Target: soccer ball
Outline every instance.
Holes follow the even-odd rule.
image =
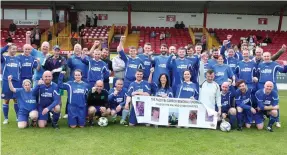
[[[105,117],[100,117],[98,121],[98,125],[103,127],[108,125],[108,119]]]
[[[229,132],[231,130],[231,126],[229,122],[225,121],[222,121],[221,125],[220,123],[220,127],[221,131],[225,132]]]

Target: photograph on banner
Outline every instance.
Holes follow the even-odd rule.
[[[136,106],[136,116],[139,123],[147,123],[156,125],[169,126],[177,126],[188,127],[205,128],[216,129],[217,121],[217,117],[216,112],[212,113],[216,115],[212,115],[206,111],[208,111],[203,104],[196,100],[189,99],[169,98],[165,98],[149,96],[134,96],[132,99],[132,103],[135,108]]]

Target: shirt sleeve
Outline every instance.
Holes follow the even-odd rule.
[[[49,110],[49,111],[53,109],[56,105],[60,104],[60,95],[58,87],[55,87],[53,93],[53,101],[51,105],[47,107]]]

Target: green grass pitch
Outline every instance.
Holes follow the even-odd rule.
[[[147,154],[162,155],[187,155],[196,154],[212,155],[237,154],[244,155],[248,154],[259,155],[271,154],[278,155],[287,155],[287,91],[282,91],[278,94],[280,95],[281,122],[282,128],[273,127],[275,132],[271,133],[265,130],[259,131],[255,128],[249,129],[245,129],[241,132],[234,130],[228,133],[217,130],[200,129],[192,128],[187,129],[183,128],[179,129],[175,128],[160,127],[158,128],[141,126],[135,127],[127,127],[116,124],[110,124],[106,127],[102,127],[96,126],[92,128],[88,127],[81,129],[74,129],[68,128],[66,119],[59,120],[60,130],[55,130],[50,126],[44,129],[34,128],[18,129],[16,124],[14,111],[12,102],[10,104],[9,121],[9,125],[1,125],[1,154],[4,155],[56,155],[63,155],[67,154],[76,155],[92,155],[96,154],[103,155],[122,155],[132,155],[136,154],[143,155]],[[64,102],[67,96],[62,96]],[[3,121],[3,114],[1,112],[2,120]],[[64,107],[61,111],[64,112]]]

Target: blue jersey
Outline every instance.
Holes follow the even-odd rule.
[[[110,72],[107,67],[106,63],[104,61],[100,60],[97,61],[93,59],[88,60],[86,59],[81,60],[87,65],[88,65],[88,82],[95,82],[99,80],[105,81],[103,80],[107,78],[108,78],[110,74]]]
[[[229,57],[224,59],[224,63],[228,65],[231,69],[234,74],[235,72],[235,70],[238,64],[238,60],[236,58],[232,57]]]
[[[193,69],[191,65],[191,61],[185,58],[181,59],[180,58],[174,59],[171,58],[174,56],[170,56],[168,60],[168,67],[172,72],[173,77],[172,82],[173,87],[175,87],[183,82],[183,72],[188,69],[192,73],[193,73]],[[193,75],[192,77],[192,81],[196,81],[196,78],[195,80]]]
[[[151,89],[149,83],[146,81],[143,80],[138,83],[137,81],[132,82],[129,87],[127,92],[127,96],[128,96],[132,97],[132,93],[135,92],[145,92],[151,94]]]
[[[283,67],[281,66],[276,62],[272,61],[273,62],[263,62],[259,63],[258,67],[258,71],[259,83],[265,83],[266,81],[270,81],[274,83],[275,84],[276,84],[276,80],[277,72],[284,73],[286,73],[287,71],[287,65]]]
[[[164,95],[169,96],[167,97],[173,98],[173,92],[171,87],[166,88],[168,89],[164,88],[161,87],[160,89],[159,86],[155,83],[154,82],[150,84],[151,86],[151,91],[154,96],[156,96],[160,97]]]
[[[67,64],[70,69],[71,69],[70,74],[69,80],[72,81],[74,80],[74,71],[78,69],[82,71],[82,80],[85,81],[87,80],[88,72],[88,67],[82,62],[82,58],[80,57],[75,56],[77,55],[72,55],[69,59],[68,57]],[[89,57],[87,56],[84,58],[89,59]]]
[[[208,67],[209,69],[213,67],[213,66],[217,64],[217,60],[215,59],[209,59],[207,63],[208,63]]]
[[[212,69],[213,69],[215,73],[215,77],[214,81],[219,85],[222,85],[223,82],[228,82],[228,78],[232,79],[233,74],[234,75],[231,69],[228,65],[224,64],[221,65],[217,64],[213,66]]]
[[[238,61],[242,61],[243,59],[242,53],[239,51],[237,53],[236,51],[234,56]]]
[[[272,90],[270,94],[266,94],[264,90],[265,89],[262,89],[258,90],[255,94],[255,96],[257,101],[258,107],[262,110],[264,110],[264,106],[277,106],[279,102],[278,93],[276,91]]]
[[[189,98],[194,97],[197,101],[199,96],[197,88],[195,84],[191,82],[190,83],[184,82],[183,83],[178,85],[177,88],[175,97],[178,98]]]
[[[256,77],[257,70],[256,69],[256,64],[255,62],[250,60],[251,61],[246,62],[244,61],[240,61],[237,66],[235,72],[235,73],[238,78],[238,79],[242,79],[245,80],[246,83],[249,84],[253,83],[253,79],[251,78]]]
[[[127,55],[123,52],[125,51],[120,51],[119,54],[120,54],[120,58],[124,61],[126,65],[125,76],[125,80],[132,81],[136,80],[135,79],[135,74],[138,69],[144,69],[143,61],[139,58],[137,57],[133,59],[133,58],[126,56]]]
[[[31,55],[35,57],[37,60],[37,57],[40,61],[40,65],[41,65],[39,72],[37,69],[34,74],[34,78],[35,80],[39,80],[41,79],[43,74],[45,70],[43,69],[42,64],[43,66],[46,60],[46,57],[42,52],[35,49],[32,49]]]
[[[3,80],[8,80],[8,76],[11,75],[12,75],[12,80],[16,81],[20,81],[20,77],[21,65],[18,57],[14,56],[3,56],[3,53],[7,51],[3,51],[6,49],[5,47],[1,49],[1,62],[4,66],[3,67],[2,75],[3,73]]]
[[[165,74],[167,75],[169,80],[170,80],[170,76],[169,71],[167,67],[167,62],[169,57],[168,56],[160,55],[159,56],[155,56],[153,62],[155,69],[154,68],[155,72],[153,73],[153,77],[152,81],[157,83],[159,78],[161,74]]]
[[[89,85],[86,83],[82,81],[78,83],[79,82],[73,81],[68,81],[67,83],[63,83],[64,74],[60,74],[59,79],[58,85],[60,89],[64,89],[67,90],[68,94],[68,96],[69,104],[70,104],[77,107],[84,107],[86,106],[87,96]]]
[[[33,76],[33,69],[37,68],[38,64],[36,59],[32,56],[26,56],[21,54],[21,55],[18,56],[21,66],[21,68],[20,75],[21,79],[31,79]]]
[[[253,90],[249,89],[244,93],[243,93],[238,89],[237,88],[235,95],[235,101],[237,106],[242,108],[246,110],[249,110],[251,107],[256,108],[257,106],[254,101],[254,94]]]
[[[228,112],[228,111],[231,107],[235,107],[234,102],[235,93],[234,86],[233,88],[232,86],[228,88],[230,89],[225,95],[222,91],[221,94],[221,102],[222,108],[221,106],[222,111],[227,112]]]
[[[194,55],[192,56],[186,56],[187,59],[191,61],[191,65],[193,69],[192,75],[194,80],[196,80],[192,82],[198,83],[199,81],[198,82],[199,71],[199,67],[200,57],[199,59],[198,55]]]
[[[60,104],[60,98],[58,86],[56,83],[52,82],[50,82],[52,83],[48,86],[44,84],[38,85],[33,89],[33,95],[37,97],[38,99],[38,106],[42,108],[43,109],[47,107],[50,111],[51,110],[57,105]]]
[[[16,98],[18,103],[19,109],[24,109],[28,111],[30,111],[35,110],[37,106],[36,98],[37,97],[33,95],[33,91],[27,92],[23,89],[25,88],[16,88]]]
[[[148,78],[150,74],[150,70],[152,66],[152,64],[151,59],[149,55],[141,54],[137,56],[142,60],[144,67],[144,74],[143,78],[144,80],[148,80]]]
[[[119,91],[117,95],[114,95],[115,88],[111,88],[109,91],[108,101],[110,105],[110,108],[115,108],[119,105],[121,105],[123,107],[125,104],[127,89],[124,88],[120,91]]]

